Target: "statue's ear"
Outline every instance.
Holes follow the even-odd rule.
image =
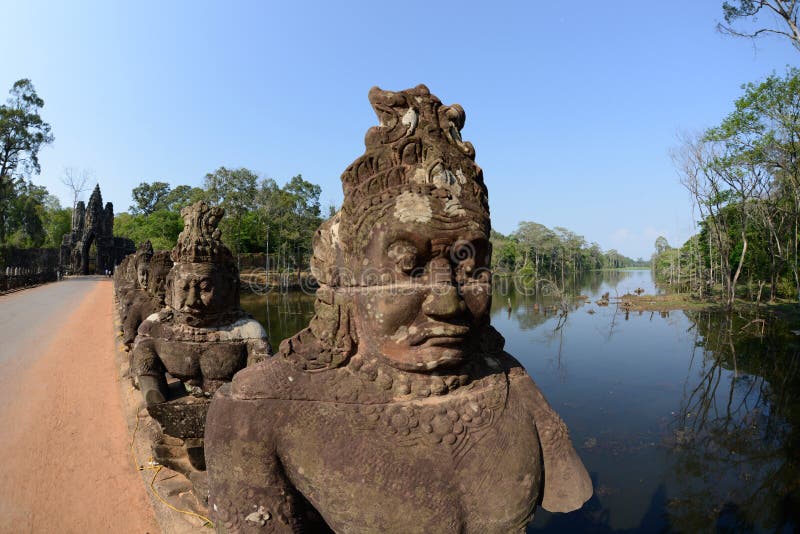
[[[579,509],[593,494],[592,483],[588,473],[571,442],[566,425],[558,415],[550,406],[534,382],[529,378],[533,395],[531,407],[541,446],[544,470],[544,485],[541,506],[551,512],[569,512]]]

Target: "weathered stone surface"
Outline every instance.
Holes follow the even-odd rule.
[[[459,105],[445,106],[422,85],[399,93],[373,88],[368,95],[381,123],[366,134],[366,152],[342,174],[345,197],[342,210],[321,227],[315,239],[312,269],[322,285],[317,293],[316,314],[306,329],[282,343],[276,356],[238,372],[231,383],[220,388],[211,402],[205,433],[211,509],[218,532],[522,532],[539,504],[553,512],[577,509],[593,494],[590,479],[572,445],[565,425],[518,362],[503,350],[503,337],[489,325],[491,288],[488,197],[481,170],[475,163],[473,146],[460,138],[465,116]]]
[[[152,296],[147,290],[148,273],[154,253],[151,241],[145,241],[137,247],[136,253],[123,259],[115,273],[115,290],[119,303],[120,318],[123,330],[123,342],[129,346],[135,338],[138,327],[145,318],[156,311],[160,310],[161,306],[154,305]]]
[[[205,467],[202,454],[205,416],[211,395],[245,366],[262,360],[272,353],[263,327],[240,308],[238,271],[230,252],[221,241],[217,225],[224,213],[222,209],[199,202],[182,210],[185,227],[171,253],[172,266],[163,278],[169,260],[155,254],[146,270],[138,270],[137,283],[146,285],[149,297],[154,298],[162,287],[165,292],[164,306],[144,320],[139,327],[132,351],[131,370],[136,377],[150,414],[161,426],[164,436],[155,442],[154,449],[156,460],[184,474],[192,480],[206,480],[197,473]],[[167,373],[178,381],[168,385]],[[130,261],[127,266],[129,274],[132,266]],[[206,495],[201,489],[197,495]]]
[[[100,189],[98,183],[91,196],[87,207],[81,200],[77,205],[73,212],[71,232],[63,237],[60,253],[60,263],[63,268],[73,274],[89,274],[94,260],[94,272],[101,274],[107,270],[113,271],[116,265],[135,250],[135,245],[130,239],[113,237],[113,226],[114,216],[112,203],[106,203],[104,209]],[[96,247],[96,258],[90,258],[90,250],[93,243]]]
[[[151,247],[147,253],[148,242],[137,253],[133,258],[132,264],[135,268],[136,276],[132,282],[121,281],[118,296],[120,303],[120,315],[123,328],[123,342],[129,346],[134,342],[140,324],[151,315],[161,310],[164,306],[166,282],[166,277],[173,264],[169,251],[158,251],[154,253]],[[118,271],[122,271],[123,263]]]
[[[148,406],[148,413],[160,423],[165,434],[181,439],[194,438],[203,438],[204,427],[210,401],[206,398],[196,398],[190,396]]]

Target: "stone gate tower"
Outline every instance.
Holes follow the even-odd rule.
[[[91,196],[87,207],[83,201],[78,202],[73,212],[71,232],[64,236],[61,247],[60,258],[60,265],[74,274],[91,274],[91,270],[100,274],[107,269],[113,269],[122,259],[126,255],[135,252],[135,244],[130,239],[122,238],[114,238],[113,233],[113,226],[114,216],[112,203],[108,202],[103,208],[101,191],[97,184]],[[96,250],[96,256],[92,257],[90,253],[93,243]]]

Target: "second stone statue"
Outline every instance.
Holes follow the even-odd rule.
[[[182,210],[185,226],[171,255],[174,264],[166,276],[165,307],[148,317],[139,327],[132,351],[131,371],[135,375],[149,413],[160,425],[163,434],[154,440],[154,454],[156,461],[188,476],[203,499],[205,491],[202,477],[197,474],[205,469],[203,442],[205,422],[211,396],[238,371],[262,360],[272,353],[263,327],[240,307],[238,270],[229,249],[222,243],[217,225],[225,212],[220,208],[199,202]]]

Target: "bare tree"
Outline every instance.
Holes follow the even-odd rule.
[[[716,247],[719,260],[719,272],[726,274],[722,277],[723,289],[726,296],[726,304],[731,305],[733,300],[730,296],[735,291],[730,287],[731,277],[730,253],[732,245],[729,235],[729,221],[723,210],[731,202],[731,195],[720,175],[712,167],[712,162],[718,157],[717,148],[702,135],[696,136],[686,134],[682,136],[680,147],[672,153],[673,162],[680,176],[681,183],[690,193],[710,236],[709,243],[709,256],[713,258],[713,248]],[[712,271],[714,265],[709,265]]]
[[[717,25],[718,30],[723,34],[754,39],[761,36],[770,34],[787,37],[796,49],[800,50],[800,29],[798,25],[798,14],[800,10],[800,2],[796,0],[739,0],[732,3],[724,2],[722,7],[724,12],[725,24],[721,23]],[[734,28],[732,24],[741,19],[750,19],[759,26],[763,23],[758,16],[765,13],[775,20],[775,26],[756,27],[749,31]]]
[[[77,205],[81,193],[89,189],[88,185],[95,174],[87,169],[80,170],[70,167],[64,169],[63,175],[60,180],[63,184],[69,188],[73,195],[73,211]]]
[[[681,182],[691,194],[710,233],[713,237],[717,248],[725,295],[726,306],[730,308],[734,303],[737,283],[741,275],[748,246],[748,230],[754,202],[767,186],[769,175],[760,164],[740,152],[736,143],[713,129],[700,137],[683,137],[681,148],[672,156],[681,178]],[[737,226],[741,248],[735,269],[731,264],[731,254],[734,250],[730,231]]]

